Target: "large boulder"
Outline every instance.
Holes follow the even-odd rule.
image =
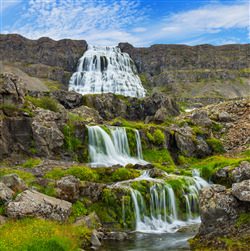
[[[13,198],[14,192],[15,191],[13,191],[3,183],[1,181],[0,183],[0,205],[4,203],[8,202]]]
[[[40,217],[60,221],[62,222],[67,220],[69,215],[70,215],[71,211],[72,204],[69,202],[51,197],[35,191],[26,190],[17,196],[15,200],[7,205],[6,212],[7,215],[12,218],[20,218],[29,216]]]
[[[250,162],[246,161],[242,161],[244,162],[241,162],[239,166],[234,169],[231,173],[232,178],[233,182],[240,182],[244,180],[250,179]]]
[[[83,105],[83,98],[81,94],[75,92],[69,91],[60,90],[60,91],[53,92],[53,96],[67,109],[71,109],[76,108],[82,105]]]
[[[0,182],[4,183],[6,186],[15,192],[19,192],[23,191],[27,189],[27,187],[24,181],[16,174],[10,174],[8,175],[3,176],[0,178]]]
[[[212,125],[212,121],[211,120],[208,116],[207,112],[202,110],[200,111],[195,111],[192,116],[191,118],[192,120],[196,125],[208,127]]]
[[[239,183],[234,183],[232,186],[232,194],[236,197],[241,201],[243,201],[250,202],[250,178],[249,180],[245,180]]]
[[[75,177],[71,175],[62,178],[58,181],[57,182],[57,196],[61,199],[66,200],[71,202],[75,202],[79,197],[79,195],[80,189],[79,191],[80,184],[80,180]]]

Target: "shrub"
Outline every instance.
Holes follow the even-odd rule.
[[[70,219],[71,221],[75,221],[76,218],[82,216],[86,215],[87,214],[87,210],[84,205],[81,201],[77,201],[73,204]]]
[[[209,138],[211,139],[207,139],[206,141],[209,146],[210,146],[214,153],[224,153],[225,151],[223,145],[219,139],[213,138]]]

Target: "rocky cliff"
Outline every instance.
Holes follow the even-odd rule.
[[[217,46],[205,45],[194,46],[178,45],[154,45],[148,48],[136,48],[127,43],[119,43],[121,50],[128,53],[135,62],[143,84],[149,91],[156,90],[180,97],[189,98],[213,97],[211,98],[232,98],[250,95],[250,83],[249,79],[250,75],[249,52],[250,48],[249,44],[242,44]],[[56,41],[49,38],[41,38],[37,40],[30,40],[18,35],[0,35],[0,53],[4,70],[20,75],[19,70],[32,77],[35,77],[51,87],[57,83],[62,83],[67,86],[70,77],[77,67],[77,62],[87,48],[87,42],[83,40],[71,40],[67,39]],[[36,84],[37,89],[41,84]]]

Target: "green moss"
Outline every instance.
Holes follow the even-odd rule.
[[[213,122],[212,125],[212,130],[216,132],[220,132],[222,130],[223,126],[223,125],[219,123]]]
[[[159,129],[155,129],[153,133],[149,133],[151,132],[147,131],[146,135],[149,141],[154,144],[160,146],[164,144],[165,142],[165,134]]]
[[[28,184],[28,185],[32,183],[35,179],[34,175],[28,172],[23,171],[21,170],[9,168],[0,168],[0,177],[5,175],[12,174],[16,174]]]
[[[58,102],[54,99],[50,97],[46,96],[39,98],[32,97],[30,96],[26,96],[26,100],[31,102],[31,103],[37,107],[44,108],[42,109],[50,110],[54,112],[58,112],[59,110],[58,106]]]
[[[27,160],[22,164],[22,167],[27,168],[33,168],[41,164],[42,160],[41,162],[41,159],[37,158],[31,158]]]
[[[73,222],[75,221],[77,217],[83,216],[87,214],[87,209],[86,209],[84,204],[80,201],[77,201],[73,204],[70,217],[70,221]]]
[[[131,156],[137,156],[137,149],[136,138],[134,129],[127,128],[126,131],[127,136],[128,140],[129,147]]]
[[[3,110],[5,112],[11,113],[19,111],[19,107],[18,109],[17,105],[11,103],[7,103],[5,104],[1,104],[0,106],[0,110]]]
[[[5,206],[0,204],[0,215],[4,215],[5,213]]]
[[[98,181],[99,177],[99,176],[95,170],[91,168],[83,166],[74,166],[68,169],[67,168],[66,174],[68,175],[72,175],[80,179],[80,180],[87,181]]]
[[[240,228],[241,227],[244,225],[250,225],[250,213],[248,212],[246,213],[241,213],[238,218],[236,222],[236,227]]]
[[[223,145],[219,139],[214,138],[210,138],[206,140],[207,143],[213,151],[215,153],[224,153],[225,151]]]
[[[33,219],[22,219],[17,221],[11,220],[6,223],[0,227],[0,250],[3,251],[16,250],[39,251],[52,251],[56,250],[61,251],[77,251],[81,247],[87,247],[89,244],[90,235],[90,231],[82,226],[80,227],[74,226],[67,224],[63,225],[52,221],[40,219]]]
[[[145,160],[154,163],[164,163],[175,166],[174,165],[174,162],[170,154],[167,149],[159,149],[153,148],[151,149],[147,149],[143,150],[143,156]]]
[[[119,168],[114,171],[112,175],[112,180],[115,181],[119,181],[133,179],[140,176],[140,172],[136,170],[130,169],[123,167],[124,168]]]
[[[63,168],[55,167],[57,168],[54,168],[46,173],[44,177],[49,179],[53,179],[56,180],[61,179],[64,175],[65,177],[65,170],[61,169]]]

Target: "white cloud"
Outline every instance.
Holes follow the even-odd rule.
[[[144,27],[137,27],[132,30],[134,32],[141,33],[146,31],[148,30]]]

